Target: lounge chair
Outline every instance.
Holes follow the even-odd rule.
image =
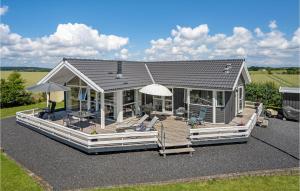
[[[204,124],[207,111],[207,108],[205,107],[201,107],[200,110],[198,117],[191,117],[188,122],[188,124],[200,124],[200,125]]]
[[[136,131],[149,131],[153,129],[155,124],[159,119],[159,118],[155,116],[156,117],[153,117],[151,121],[146,125],[142,124],[138,127],[137,126]]]
[[[149,116],[146,114],[137,121],[131,121],[123,122],[119,124],[115,125],[117,126],[117,129],[121,129],[132,128],[140,126]]]

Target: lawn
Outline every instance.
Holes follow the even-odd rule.
[[[288,74],[280,74],[273,72],[273,74],[268,74],[267,72],[261,71],[250,71],[250,75],[253,82],[259,83],[263,83],[269,81],[274,82],[278,87],[282,86],[299,87],[300,87],[300,75]]]
[[[29,190],[31,191],[42,190],[41,186],[32,178],[27,174],[25,170],[21,168],[13,161],[9,159],[2,153],[1,154],[1,188],[0,190],[7,191],[24,191]]]
[[[25,85],[28,86],[34,85],[35,83],[44,77],[47,73],[48,72],[17,72],[21,74],[22,78],[26,81]],[[0,71],[1,73],[1,78],[2,78],[6,79],[9,75],[9,74],[13,72],[14,71]]]
[[[246,176],[238,178],[230,179],[211,180],[205,181],[200,181],[186,182],[165,184],[151,185],[144,185],[124,187],[115,188],[99,189],[88,190],[91,191],[179,191],[183,190],[188,191],[299,191],[299,176],[295,175],[291,175],[287,176],[283,175],[275,175],[273,176]]]
[[[26,110],[37,108],[44,108],[46,107],[46,103],[44,102],[39,103],[30,105],[20,106],[8,108],[1,108],[0,111],[0,119],[6,118],[12,116],[13,116],[17,113],[15,112]],[[57,104],[56,108],[60,108],[64,107],[64,102],[61,102],[57,103]]]

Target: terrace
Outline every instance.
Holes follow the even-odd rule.
[[[132,130],[128,131],[118,131],[117,124],[116,122],[106,121],[107,124],[105,128],[101,128],[101,124],[97,122],[99,119],[93,122],[89,120],[83,121],[84,127],[75,129],[71,128],[65,126],[62,119],[67,115],[66,111],[59,111],[55,112],[55,120],[42,119],[38,117],[40,109],[36,109],[19,112],[17,114],[17,121],[32,129],[66,144],[88,153],[96,153],[128,150],[151,149],[155,149],[163,146],[174,145],[179,145],[183,142],[190,141],[192,145],[199,145],[234,142],[246,142],[252,130],[256,123],[257,117],[261,112],[262,108],[262,104],[256,109],[252,104],[246,106],[243,112],[232,120],[229,124],[218,124],[206,123],[203,125],[198,125],[192,128],[187,124],[186,119],[179,118],[172,116],[160,117],[160,120],[155,125],[153,130],[149,131],[136,131]],[[126,121],[139,119],[136,117],[131,117],[124,120]],[[91,134],[94,130],[98,134]],[[145,124],[150,123],[147,120]]]

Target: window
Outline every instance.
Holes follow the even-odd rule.
[[[134,93],[135,95],[135,90],[126,90],[124,91],[123,92],[123,118],[126,119],[126,118],[134,116],[135,106],[135,99],[134,101],[135,96]]]
[[[79,87],[71,87],[70,96],[69,98],[70,100],[68,107],[69,109],[74,110],[78,110],[80,107],[80,101],[78,100],[78,96],[80,89]]]
[[[208,105],[212,106],[212,91],[200,90],[192,90],[190,93],[190,103],[193,104]]]
[[[127,90],[123,92],[123,104],[133,103],[134,101],[134,90]]]
[[[114,110],[115,110],[114,106],[115,108],[114,97],[114,93],[112,92],[108,93],[105,93],[104,97],[105,101],[105,118],[109,120],[113,120],[115,119],[115,115]]]
[[[224,91],[217,91],[216,94],[217,99],[216,97],[217,104],[216,102],[216,106],[218,107],[224,107],[225,102],[224,98],[225,100]]]
[[[87,89],[85,88],[80,88],[79,94],[78,95],[78,99],[82,101],[87,99]]]

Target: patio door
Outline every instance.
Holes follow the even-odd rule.
[[[173,109],[173,96],[161,97],[163,96],[153,96],[153,109],[156,111],[170,113],[172,113]],[[168,89],[172,92],[173,92],[171,88]]]
[[[244,88],[243,86],[239,86],[238,88],[238,92],[237,92],[238,94],[237,99],[238,113],[241,113],[243,111],[244,103],[243,105],[244,101]]]

